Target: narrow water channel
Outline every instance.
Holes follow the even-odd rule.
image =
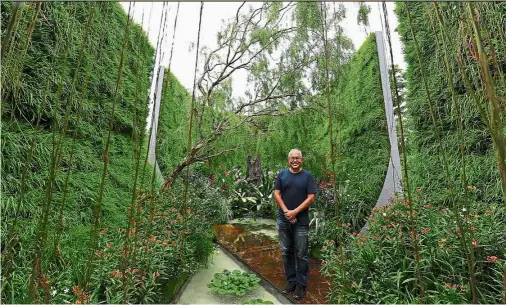
[[[270,301],[275,304],[290,304],[291,302],[280,294],[273,290],[272,287],[264,287],[270,284],[264,282],[256,289],[247,293],[243,296],[220,295],[213,291],[207,287],[215,273],[219,273],[226,269],[230,271],[235,270],[250,272],[247,267],[239,265],[240,263],[236,261],[221,248],[217,247],[213,254],[212,262],[207,269],[200,270],[190,278],[179,294],[174,303],[181,304],[240,304],[253,299],[261,299],[265,301]]]

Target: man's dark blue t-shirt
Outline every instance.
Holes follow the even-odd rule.
[[[283,201],[286,206],[289,210],[294,210],[308,198],[308,194],[316,194],[317,190],[316,184],[310,172],[306,170],[302,170],[294,174],[288,168],[279,172],[275,184],[275,190],[280,190]],[[308,209],[306,209],[298,214],[297,215],[297,221],[302,224],[309,224],[309,216]],[[284,214],[280,207],[279,215],[284,218]]]

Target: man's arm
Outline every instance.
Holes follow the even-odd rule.
[[[288,212],[288,209],[284,203],[281,197],[281,194],[280,190],[276,190],[278,189],[274,190],[274,198],[278,205],[282,210],[285,214],[287,210]]]
[[[308,194],[306,200],[295,209],[293,210],[283,210],[285,214],[286,217],[290,220],[295,217],[296,217],[296,215],[303,211],[307,208],[313,203],[315,198],[315,194]]]

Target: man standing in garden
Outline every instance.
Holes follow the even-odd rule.
[[[284,266],[286,279],[288,283],[281,291],[287,294],[295,290],[293,297],[298,300],[304,297],[306,293],[306,284],[309,271],[308,237],[309,233],[309,218],[308,207],[313,203],[317,189],[314,179],[309,171],[302,169],[303,162],[301,150],[293,149],[288,154],[289,168],[279,172],[275,182],[274,198],[279,206],[279,213],[277,222]]]

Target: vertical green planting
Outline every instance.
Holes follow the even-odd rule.
[[[321,2],[322,12],[322,34],[324,42],[325,67],[326,93],[329,129],[330,160],[332,177],[336,177],[334,149],[334,139],[333,116],[333,111],[331,105],[330,78],[329,80],[329,57],[327,49],[327,34],[326,17],[327,19],[325,2]],[[342,289],[346,289],[348,285],[345,274],[344,265],[344,246],[342,230],[342,218],[340,206],[341,206],[341,200],[338,196],[338,192],[334,191],[334,195],[333,198],[335,207],[334,211],[337,228],[337,242],[339,245],[339,263],[341,266]],[[346,300],[343,294],[339,294],[339,303],[346,303]],[[339,190],[337,189],[337,179],[333,179],[332,186],[333,190]]]
[[[195,93],[197,82],[196,84],[197,78],[197,71],[199,54],[200,38],[200,34],[202,19],[202,14],[204,3],[205,2],[201,2],[197,40],[196,52],[194,73],[194,77],[192,95],[189,118],[189,122],[187,140],[188,138],[187,150],[187,154],[186,158],[190,159],[194,157],[190,152],[192,144],[192,132],[194,115],[195,103],[195,97],[196,99]],[[184,191],[183,200],[185,206],[187,203],[187,199],[189,176],[190,164],[188,164],[186,168],[186,177]],[[204,113],[204,109],[202,109],[202,116]]]
[[[94,3],[91,10],[88,3],[45,3],[33,3],[34,13],[20,19],[27,23],[23,28],[13,26],[10,49],[2,62],[15,64],[2,65],[2,198],[2,247],[12,254],[9,261],[2,254],[2,269],[6,270],[9,262],[13,262],[11,276],[2,273],[2,300],[11,303],[28,302],[28,285],[33,285],[34,299],[63,303],[63,284],[72,292],[72,286],[84,283],[85,246],[91,227],[91,210],[99,181],[100,157],[103,153],[104,128],[107,124],[107,115],[104,110],[108,108],[114,93],[115,74],[111,72],[119,66],[122,39],[113,34],[126,26],[126,15],[120,5],[115,3]],[[132,140],[124,137],[135,129],[142,132],[147,105],[137,101],[146,99],[149,72],[153,50],[148,44],[145,34],[138,25],[132,25],[128,39],[130,48],[138,49],[140,40],[146,48],[126,55],[121,86],[117,92],[118,106],[113,118],[114,126],[111,134],[109,175],[105,180],[101,216],[105,224],[114,228],[126,222],[125,212],[129,203],[123,201],[132,191],[131,179],[134,175],[132,167]],[[2,27],[7,28],[13,3],[2,2]],[[48,208],[43,191],[44,184],[48,187],[52,185],[52,201],[59,203]],[[33,284],[29,284],[32,258],[37,262]],[[36,224],[40,220],[57,225],[39,229]],[[58,261],[47,259],[58,248]],[[93,21],[88,34],[86,28],[90,17]],[[44,236],[43,243],[37,242],[37,234]],[[51,152],[53,133],[55,137],[55,150]],[[137,123],[133,123],[132,108],[137,116]],[[97,282],[94,278],[89,287],[97,288]],[[82,50],[84,41],[91,52]],[[57,289],[59,294],[53,296],[52,289]],[[33,18],[37,8],[40,15]],[[19,77],[5,77],[18,73]],[[53,182],[45,183],[49,176]],[[28,9],[27,5],[21,4],[21,8]],[[26,37],[31,33],[29,44]],[[143,93],[136,98],[135,92]],[[138,133],[139,141],[144,137]]]
[[[109,163],[109,154],[111,139],[111,135],[113,131],[116,105],[118,101],[118,93],[121,82],[121,77],[123,72],[123,68],[126,50],[127,50],[127,43],[129,39],[129,32],[131,19],[130,16],[130,7],[128,12],[126,26],[125,24],[123,43],[120,54],[120,58],[117,72],[116,83],[113,95],[112,96],[112,105],[110,113],[109,124],[105,145],[104,158],[103,160],[104,164],[99,188],[97,201],[93,207],[94,224],[91,231],[88,249],[89,254],[88,262],[86,268],[86,273],[84,285],[84,291],[87,290],[90,278],[93,271],[96,252],[98,245],[98,237],[101,215],[102,204],[105,184]],[[134,129],[135,127],[134,121],[132,122]]]
[[[398,87],[397,82],[397,77],[393,77],[393,85],[395,93],[395,105],[398,110],[400,133],[400,137],[403,173],[403,191],[407,196],[406,200],[409,210],[409,217],[410,229],[409,238],[414,250],[415,269],[417,277],[417,283],[419,286],[419,299],[421,303],[425,303],[425,286],[421,272],[421,265],[420,267],[421,260],[419,238],[416,221],[414,214],[412,191],[408,174],[408,169],[406,145],[406,139],[404,131],[404,124],[402,118],[402,114]],[[392,49],[391,36],[389,25],[387,9],[384,1],[383,3],[383,9],[384,19],[389,47],[392,72],[392,75],[396,75]]]

